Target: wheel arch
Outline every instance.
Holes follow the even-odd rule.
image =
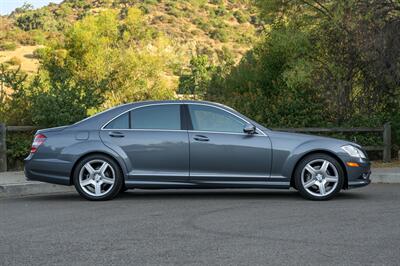
[[[320,153],[328,155],[332,157],[336,160],[337,160],[340,165],[342,168],[344,175],[343,189],[347,189],[348,187],[348,177],[347,170],[343,161],[333,152],[325,150],[313,150],[302,155],[296,162],[291,172],[290,179],[290,185],[291,187],[295,187],[294,176],[294,174],[301,160],[310,155]]]
[[[91,151],[81,155],[74,163],[70,173],[70,185],[73,185],[73,175],[79,162],[85,158],[89,156],[96,155],[100,155],[105,156],[114,161],[119,167],[125,179],[126,173],[126,171],[121,162],[112,154],[102,151]]]

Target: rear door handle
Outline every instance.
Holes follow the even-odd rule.
[[[209,141],[209,138],[205,136],[201,135],[195,135],[194,138],[194,140],[199,141],[201,141],[206,142],[204,141]]]
[[[109,135],[111,137],[120,138],[124,137],[124,134],[120,132],[110,132]]]

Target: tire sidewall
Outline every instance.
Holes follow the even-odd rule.
[[[308,199],[313,200],[327,200],[332,198],[339,193],[339,192],[343,187],[344,180],[345,180],[343,168],[337,160],[331,156],[323,153],[319,153],[317,154],[312,154],[302,159],[299,163],[295,171],[294,177],[295,181],[295,185],[298,190],[302,196]],[[321,197],[315,196],[309,193],[304,187],[301,180],[301,176],[303,168],[310,162],[317,159],[322,159],[328,161],[335,166],[338,172],[338,183],[336,187],[333,192],[328,195]]]
[[[86,199],[94,201],[98,201],[109,200],[115,197],[121,190],[123,186],[123,177],[122,172],[118,164],[111,158],[107,156],[99,154],[95,154],[86,157],[80,160],[75,168],[73,175],[73,182],[76,189],[79,194]],[[98,197],[90,195],[85,192],[80,185],[79,178],[79,174],[83,166],[88,162],[97,159],[104,160],[114,169],[115,175],[115,182],[113,188],[109,192],[104,195]]]

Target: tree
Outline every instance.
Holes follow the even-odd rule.
[[[29,102],[25,86],[26,86],[27,74],[23,73],[20,66],[17,68],[7,68],[5,64],[0,64],[0,121],[9,123],[18,124],[22,124],[28,121],[30,117],[29,112]]]
[[[179,92],[185,94],[190,94],[193,98],[202,99],[205,95],[207,91],[210,80],[211,82],[212,74],[215,68],[209,62],[207,55],[200,55],[198,56],[194,56],[190,61],[189,67],[190,71],[188,75],[182,75],[180,78]]]
[[[41,67],[39,75],[35,79],[35,85],[31,87],[33,115],[34,123],[42,125],[52,125],[70,123],[108,107],[131,101],[153,99],[166,99],[173,98],[176,84],[171,77],[172,67],[175,63],[174,52],[171,48],[168,39],[157,35],[153,29],[149,26],[138,9],[131,8],[128,12],[126,17],[121,21],[116,11],[112,10],[103,11],[97,15],[90,15],[75,23],[67,33],[63,42],[58,42],[41,52]],[[51,115],[45,116],[43,110],[52,110],[57,110],[61,113],[62,120]]]
[[[32,9],[34,8],[32,4],[26,2],[20,7],[16,8],[14,12],[17,13],[23,13],[30,10],[34,10]]]
[[[396,31],[400,26],[400,2],[391,0],[379,1],[365,1],[359,0],[343,1],[297,0],[293,1],[273,0],[258,1],[264,12],[265,17],[274,25],[285,23],[294,26],[300,31],[309,33],[309,39],[314,45],[311,59],[314,66],[313,84],[319,88],[326,98],[325,105],[335,118],[335,123],[342,124],[353,120],[354,116],[360,116],[364,113],[374,111],[376,116],[391,112],[387,109],[393,107],[392,100],[396,99],[395,95],[398,95],[400,78],[399,72],[400,48],[394,44],[399,42],[400,38]]]

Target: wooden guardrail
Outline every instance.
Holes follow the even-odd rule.
[[[382,133],[383,141],[383,146],[374,145],[376,146],[362,146],[367,151],[383,151],[383,162],[387,162],[391,161],[391,126],[390,122],[383,124],[383,127],[375,128],[357,127],[359,128],[274,128],[274,130],[284,131],[288,132],[309,133],[347,133],[345,132],[352,133],[368,133],[373,132]]]
[[[274,130],[284,131],[288,132],[311,133],[326,133],[335,132],[342,133],[347,132],[351,133],[358,132],[363,132],[368,133],[373,132],[382,133],[383,141],[383,146],[364,146],[364,149],[368,151],[383,151],[383,161],[388,162],[391,160],[391,123],[387,123],[382,126],[384,127],[374,128],[309,128],[274,128]],[[31,131],[39,128],[32,126],[7,126],[0,122],[0,172],[7,171],[7,155],[6,136],[7,132],[22,132]]]

